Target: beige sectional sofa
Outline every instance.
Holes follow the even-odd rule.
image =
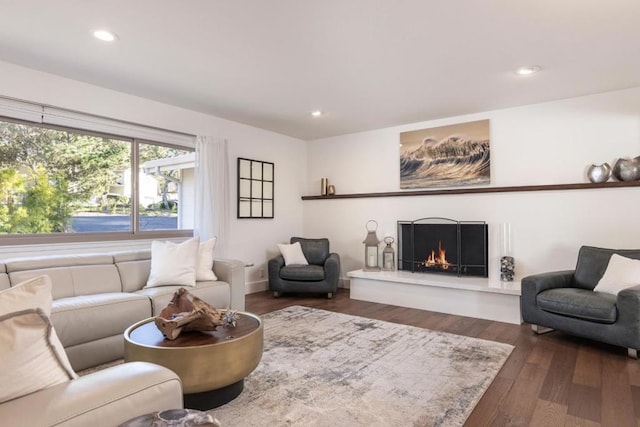
[[[112,367],[11,400],[0,404],[0,425],[4,427],[58,427],[117,426],[132,418],[149,413],[171,409],[183,408],[182,386],[180,380],[174,372],[161,366],[144,362],[133,362]]]
[[[151,251],[137,251],[102,254],[73,255],[19,259],[0,261],[0,290],[42,274],[48,275],[53,283],[53,293],[52,322],[74,369],[79,370],[91,367],[123,357],[124,347],[123,331],[137,321],[153,316],[166,306],[179,286],[165,286],[144,289],[150,271]],[[214,271],[219,280],[208,282],[196,282],[196,288],[189,288],[190,292],[218,308],[244,309],[244,266],[242,262],[230,260],[214,260]]]
[[[121,358],[124,352],[123,332],[129,326],[138,321],[155,315],[168,304],[178,286],[145,287],[151,266],[151,251],[135,251],[103,254],[69,255],[0,260],[0,290],[6,289],[23,281],[41,275],[47,275],[51,278],[53,299],[51,320],[73,368],[77,371]],[[98,421],[97,425],[113,425],[150,411],[182,407],[182,401],[180,381],[174,373],[156,365],[138,362],[121,365],[0,404],[0,420],[32,420],[32,424],[20,424],[15,425],[87,425],[88,420]],[[215,260],[213,269],[218,281],[197,282],[190,292],[218,308],[244,309],[245,284],[243,263],[235,260]]]

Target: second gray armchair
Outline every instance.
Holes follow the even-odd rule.
[[[327,238],[310,239],[298,237],[293,237],[289,240],[291,244],[299,242],[308,265],[301,265],[297,264],[285,265],[284,257],[280,255],[268,261],[269,290],[277,297],[284,293],[325,293],[330,299],[337,290],[340,274],[340,259],[338,253],[330,253],[329,242]]]
[[[632,259],[640,259],[640,250],[621,250],[582,246],[579,251],[576,268],[572,270],[543,273],[529,276],[522,279],[521,307],[523,320],[532,325],[533,330],[539,333],[554,329],[575,335],[627,348],[629,356],[637,359],[640,348],[640,285],[633,286],[628,283],[617,295],[597,290],[597,286],[607,270],[612,256],[616,254]],[[635,283],[640,283],[638,276]]]

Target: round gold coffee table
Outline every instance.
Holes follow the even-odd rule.
[[[206,410],[224,404],[238,396],[243,390],[245,377],[257,367],[261,359],[263,351],[263,324],[258,316],[245,312],[238,312],[239,316],[236,327],[218,327],[216,331],[204,332],[184,332],[174,340],[166,340],[151,318],[146,319],[129,327],[124,334],[125,341],[124,352],[125,361],[144,361],[158,364],[174,371],[182,381],[185,407]]]

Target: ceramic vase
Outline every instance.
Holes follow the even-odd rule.
[[[613,174],[615,178],[621,181],[634,181],[640,179],[640,156],[634,158],[622,158],[618,159],[614,165],[613,170]]]
[[[590,182],[595,183],[601,183],[605,182],[610,178],[612,171],[611,167],[607,162],[599,165],[591,164],[587,170],[587,176]]]

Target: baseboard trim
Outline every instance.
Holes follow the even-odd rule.
[[[251,294],[261,292],[268,290],[268,280],[258,280],[260,281],[248,282],[245,285],[245,294]],[[339,280],[338,288],[350,289],[350,280],[345,278]]]
[[[261,281],[247,282],[245,285],[245,294],[249,294],[261,292],[268,290],[268,281],[266,280],[259,280]]]

